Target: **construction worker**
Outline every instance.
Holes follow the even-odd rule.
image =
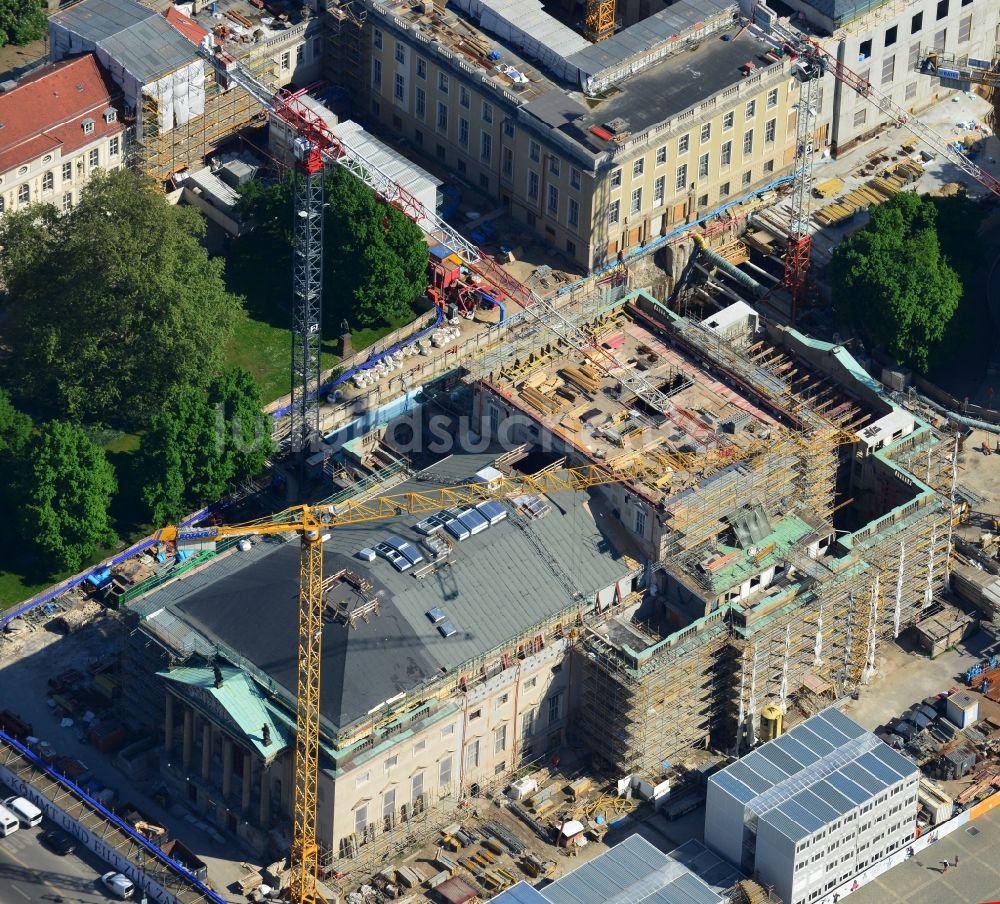
[[[954,859],[954,867],[957,868],[959,864],[959,858],[957,854]]]
[[[942,874],[947,872],[950,865],[950,861],[946,859],[938,862],[942,865],[942,871],[941,869]]]

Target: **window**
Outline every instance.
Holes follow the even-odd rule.
[[[464,85],[459,85],[459,100],[460,106],[466,109],[470,109],[471,97],[470,93]]]
[[[534,724],[536,713],[534,709],[529,709],[522,714],[521,721],[521,732],[522,738],[527,737],[532,734],[534,728]]]
[[[711,136],[711,123],[706,123],[702,125],[700,133],[700,143],[705,143],[709,141]]]
[[[63,194],[62,205],[62,209],[65,213],[73,208],[73,195],[71,191]],[[0,213],[4,212],[3,211],[2,198],[0,198]]]
[[[940,30],[936,33],[934,45],[936,49],[944,50],[947,40],[947,29],[945,28]]]
[[[416,60],[416,74],[419,79],[426,80],[426,62],[423,58],[417,57]]]
[[[469,721],[473,721],[479,719],[482,714],[482,709],[480,708],[473,711],[469,714]]]
[[[720,187],[720,198],[727,198],[730,194],[730,183],[725,181]]]
[[[398,755],[394,754],[394,755],[387,757],[384,761],[384,772],[388,773],[393,768],[398,764]]]
[[[697,201],[697,206],[699,209],[704,208],[708,206],[709,199],[709,195],[707,193],[700,196]]]
[[[905,91],[905,99],[909,100],[916,96],[917,92],[917,82],[912,82],[907,85]]]
[[[578,191],[580,189],[582,180],[580,171],[574,167],[571,167],[570,172],[570,187]]]
[[[859,46],[859,61],[863,61],[868,59],[871,57],[872,49],[872,39],[868,39],[861,42]]]
[[[361,787],[365,784],[370,780],[370,772],[366,771],[356,777],[356,787]]]
[[[529,140],[529,159],[533,162],[540,162],[540,146],[535,140]]]
[[[72,162],[66,162],[62,164],[62,181],[68,181],[72,179]]]
[[[418,86],[415,90],[415,112],[417,117],[422,120],[425,118],[426,108],[426,94],[424,89]]]
[[[117,156],[119,153],[119,136],[114,136],[109,139],[109,156]]]
[[[515,125],[511,119],[508,118],[503,120],[503,132],[505,137],[513,139],[515,136]]]
[[[548,723],[551,724],[559,720],[562,716],[562,693],[560,692],[549,698],[548,705]]]
[[[447,755],[439,762],[439,784],[444,790],[450,785],[452,776],[452,755]]]
[[[730,111],[725,114],[723,118],[723,130],[727,131],[732,129],[734,124],[734,111]]]
[[[889,47],[895,44],[897,39],[898,30],[898,26],[892,26],[886,30],[885,35],[884,46]]]
[[[88,157],[88,162],[91,167],[95,167],[99,166],[100,158],[99,151],[98,147],[90,150]]]
[[[756,113],[756,100],[751,100],[747,102],[745,109],[745,120],[749,120],[753,119]]]
[[[643,175],[644,169],[644,158],[640,158],[633,161],[633,179],[638,178]]]
[[[641,507],[635,508],[635,533],[640,536],[644,536],[646,525],[646,511]]]
[[[743,186],[749,186],[752,181],[752,171],[747,171],[741,176],[741,181]]]
[[[43,192],[52,191],[54,187],[54,178],[53,173],[50,171],[45,173],[42,179],[42,188]]]
[[[943,19],[948,15],[949,5],[949,0],[938,0],[936,11],[936,20],[939,21]]]
[[[465,766],[467,770],[479,767],[480,747],[480,741],[477,739],[470,742],[466,745],[465,758]]]
[[[358,807],[355,811],[355,826],[354,831],[359,834],[363,834],[368,824],[368,808],[366,803]]]
[[[526,689],[534,688],[537,683],[537,676],[533,676],[527,679],[524,683]]]
[[[405,77],[399,73],[394,74],[394,100],[400,103],[403,103],[405,92]]]
[[[630,214],[636,214],[640,212],[642,204],[642,188],[640,187],[633,190],[631,194],[630,209]]]
[[[445,73],[439,72],[438,77],[438,90],[444,94],[449,94],[449,78]]]
[[[969,41],[971,37],[972,14],[968,15],[959,22],[958,41],[960,43],[965,43]]]
[[[423,145],[423,131],[415,129],[414,132],[414,141],[416,145],[422,147]]]
[[[710,156],[708,151],[700,156],[699,161],[699,178],[703,178],[708,176],[709,172]]]
[[[772,109],[776,107],[778,103],[778,88],[769,89],[766,99],[766,109]]]
[[[300,65],[304,59],[305,45],[301,44],[295,48],[296,56],[296,65]]]
[[[384,792],[383,797],[382,814],[384,819],[391,822],[395,815],[395,804],[396,796],[395,787]]]
[[[912,44],[909,51],[908,62],[908,68],[911,70],[916,69],[921,55],[921,45],[919,41]]]
[[[93,134],[95,125],[93,119],[87,119],[82,122],[82,127],[84,134]]]
[[[570,227],[575,228],[579,226],[579,204],[576,199],[570,198],[568,204],[567,222]]]
[[[620,200],[614,200],[609,204],[608,213],[608,220],[609,224],[618,224],[620,220]]]
[[[497,697],[495,701],[494,706],[496,711],[509,702],[509,693],[505,692],[505,693]]]
[[[657,149],[655,157],[656,166],[660,166],[666,163],[667,154],[667,150],[666,146],[662,146]]]
[[[746,156],[752,153],[753,147],[753,130],[749,130],[745,132],[743,139],[743,155]]]
[[[622,181],[622,171],[620,167],[611,172],[609,180],[609,184],[612,189],[621,187]]]
[[[769,144],[774,142],[776,137],[776,119],[770,119],[765,124],[765,132],[764,137],[765,143]]]
[[[922,30],[922,12],[914,14],[911,20],[911,34],[915,34]]]
[[[395,44],[394,56],[397,63],[406,64],[406,49],[405,45],[397,41]]]
[[[420,771],[413,776],[411,782],[411,802],[415,803],[423,795],[424,783],[424,772]]]
[[[774,169],[774,160],[769,160],[764,163],[763,168],[763,173],[768,174],[773,173]]]
[[[891,83],[894,76],[895,56],[894,54],[884,58],[882,69],[881,82],[883,86]]]
[[[501,753],[506,750],[507,732],[507,725],[503,724],[494,729],[494,753],[497,754]]]
[[[665,188],[665,176],[658,176],[654,183],[653,202],[654,207],[662,205],[664,202]]]
[[[504,177],[509,179],[513,177],[513,151],[511,147],[504,146],[502,149],[502,174]]]
[[[417,756],[421,753],[426,749],[426,739],[422,739],[414,743],[413,748],[413,755]]]
[[[557,215],[559,207],[559,191],[557,187],[553,185],[548,185],[548,192],[547,209],[550,214]]]
[[[282,71],[286,71],[290,69],[290,51],[283,51],[280,56],[280,68]]]
[[[539,177],[537,173],[533,171],[528,171],[527,188],[527,195],[530,200],[537,201],[539,196]]]
[[[721,150],[721,157],[720,162],[723,167],[727,167],[731,165],[732,151],[732,141],[730,140],[723,143]]]
[[[458,123],[458,141],[461,147],[466,149],[468,148],[469,134],[469,124],[467,120],[460,117]]]
[[[560,176],[561,166],[561,162],[559,158],[553,155],[548,158],[548,169],[551,176],[556,177]]]
[[[867,118],[867,108],[861,108],[854,113],[854,126],[857,127],[864,125]]]
[[[372,59],[372,81],[373,87],[379,88],[382,83],[382,62],[378,59]]]
[[[680,137],[678,141],[678,154],[683,154],[689,152],[690,136],[691,135],[687,134]]]
[[[440,131],[446,131],[448,126],[448,108],[446,104],[442,102],[438,102],[437,121],[437,129]]]
[[[381,31],[376,27],[373,31],[373,46],[378,49],[382,49],[383,45],[383,36]]]
[[[489,103],[484,101],[482,105],[482,119],[484,123],[492,124],[494,120],[494,115],[493,106]]]
[[[687,164],[683,164],[677,167],[676,173],[675,186],[676,191],[684,191],[687,187]]]

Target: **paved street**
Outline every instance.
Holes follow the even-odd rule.
[[[980,902],[1000,900],[1000,859],[996,856],[1000,837],[1000,808],[961,828],[932,845],[910,860],[903,863],[845,899],[845,904],[938,904],[976,904]],[[946,859],[953,863],[956,855],[960,858],[958,868],[951,867],[943,873],[940,861]]]
[[[48,850],[38,840],[39,833],[49,827],[46,821],[41,826],[31,829],[20,829],[9,836],[0,839],[0,900],[5,904],[28,902],[42,904],[104,904],[111,899],[99,884],[99,876],[108,870],[107,866],[94,855],[81,846],[75,854],[60,856]]]

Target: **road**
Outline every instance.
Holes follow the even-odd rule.
[[[17,904],[23,902],[34,904],[105,904],[112,899],[99,884],[99,876],[109,869],[101,860],[81,846],[76,853],[63,856],[52,853],[38,841],[39,833],[47,827],[47,822],[38,827],[30,829],[23,828],[0,840],[0,900],[6,904]]]

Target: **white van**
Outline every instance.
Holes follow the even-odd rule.
[[[25,798],[16,796],[12,796],[3,801],[3,806],[17,817],[23,826],[28,827],[33,827],[38,825],[42,822],[43,815],[41,810]]]
[[[3,806],[0,806],[0,837],[5,837],[11,834],[19,828],[19,821],[16,816]]]

